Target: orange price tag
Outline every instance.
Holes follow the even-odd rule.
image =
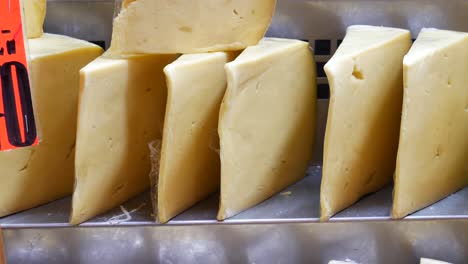
[[[1,227],[0,230],[0,264],[5,264],[6,262],[6,257],[4,252],[4,248],[3,237]]]
[[[38,139],[34,115],[29,78],[26,47],[23,31],[20,0],[0,0],[0,91],[0,151],[9,150],[38,144]]]

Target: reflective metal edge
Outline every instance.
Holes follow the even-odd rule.
[[[5,230],[6,249],[8,261],[12,263],[189,263],[326,263],[331,260],[350,260],[360,263],[418,263],[419,257],[427,257],[457,263],[466,263],[468,253],[465,249],[468,244],[468,222],[456,220],[436,221],[380,221],[324,223],[320,224],[302,223],[232,225],[183,225],[173,228],[166,226],[108,227],[92,228],[81,227],[75,228],[31,229]]]

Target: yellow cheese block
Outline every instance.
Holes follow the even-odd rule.
[[[324,153],[323,174],[321,188],[321,220],[326,220],[339,211],[351,205],[364,195],[378,190],[392,181],[397,152],[403,90],[403,77],[402,62],[404,56],[411,46],[411,40],[410,31],[392,28],[365,26],[350,26],[342,43],[330,61],[326,64],[325,69],[329,81],[331,94],[324,146]]]
[[[27,38],[37,38],[43,36],[43,25],[46,14],[46,0],[22,0],[24,12],[24,17],[23,21],[25,21],[26,31]]]
[[[87,42],[59,35],[45,34],[40,38],[29,40],[30,58],[30,78],[37,123],[41,140],[39,145],[0,153],[0,217],[36,206],[71,194],[73,186],[73,176],[76,124],[79,87],[79,70],[84,66],[102,53],[102,49],[97,46]]]
[[[468,164],[466,160],[468,154],[468,34],[464,33],[432,29],[423,29],[404,61],[404,68],[405,84],[403,110],[397,163],[395,175],[395,187],[392,214],[393,218],[400,218],[429,205],[468,185]]]
[[[81,91],[79,109],[76,148],[75,171],[76,182],[73,197],[72,213],[70,223],[75,224],[83,222],[120,204],[149,187],[150,155],[148,144],[155,139],[161,139],[167,93],[163,68],[175,59],[175,55],[147,55],[116,59],[98,58],[81,70]]]
[[[234,61],[226,65],[228,87],[220,111],[219,130],[221,154],[221,188],[220,209],[218,215],[219,220],[230,217],[259,203],[291,184],[304,177],[311,157],[315,123],[316,89],[316,76],[314,60],[307,43],[301,41],[284,39],[265,38],[256,46],[249,47]]]
[[[195,53],[216,51],[239,50],[251,45],[255,45],[264,35],[271,21],[275,8],[276,0],[231,0],[227,1],[213,0],[196,1],[190,0],[136,0],[134,1],[124,1],[121,11],[114,20],[112,40],[110,49],[112,53]]]
[[[159,181],[157,193],[158,201],[158,220],[163,223],[180,213],[215,191],[219,189],[220,179],[219,140],[217,131],[218,125],[219,109],[227,86],[226,75],[224,68],[225,64],[233,59],[235,55],[222,52],[193,54],[182,56],[164,69],[166,75],[168,94],[160,163]]]

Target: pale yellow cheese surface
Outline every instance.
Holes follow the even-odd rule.
[[[125,1],[119,14],[114,20],[111,46],[110,50],[112,54],[129,53],[194,53],[218,51],[239,50],[251,45],[255,45],[264,35],[269,25],[275,9],[276,0],[231,0],[227,1],[213,0],[196,1],[188,0],[137,0],[133,1]]]
[[[131,56],[127,58],[113,59],[99,58],[92,62],[81,70],[81,91],[79,107],[78,124],[76,147],[75,170],[76,181],[72,207],[71,224],[77,224],[87,220],[116,206],[149,187],[150,155],[148,144],[152,141],[161,138],[167,92],[163,70],[165,66],[174,60],[176,56],[147,55],[149,56]]]
[[[207,53],[183,55],[164,69],[166,76],[168,91],[168,98],[167,102],[163,136],[158,189],[158,220],[163,223],[170,219],[219,189],[220,179],[219,139],[217,131],[218,125],[219,109],[227,86],[226,75],[224,67],[234,56],[224,52]]]
[[[73,185],[73,175],[76,125],[79,85],[79,70],[84,66],[102,53],[102,49],[97,46],[87,42],[63,36],[49,34],[45,34],[40,38],[29,40],[30,58],[30,77],[33,101],[35,108],[35,117],[40,137],[40,142],[38,146],[23,148],[11,151],[0,152],[0,217],[36,206],[71,194]]]
[[[284,39],[265,38],[256,46],[249,47],[234,61],[226,65],[228,88],[221,107],[218,131],[220,136],[221,176],[221,195],[218,219],[222,220],[258,204],[289,185],[304,177],[311,157],[314,134],[316,98],[315,64],[307,42]]]
[[[26,32],[27,38],[31,39],[32,38],[37,38],[43,36],[43,25],[46,14],[46,0],[22,0],[24,13],[24,17],[23,21],[25,21]]]
[[[392,214],[393,218],[400,218],[425,207],[468,185],[468,164],[466,160],[468,154],[468,34],[464,33],[432,29],[423,29],[404,61],[404,68],[405,84],[403,110],[397,163],[395,175],[395,187]]]
[[[402,65],[403,57],[411,46],[411,37],[409,31],[400,29],[368,26],[350,26],[343,42],[330,61],[326,64],[325,69],[330,85],[330,101],[324,147],[324,153],[323,174],[321,188],[321,219],[326,220],[336,213],[351,205],[365,194],[376,191],[391,182],[395,166],[401,115],[401,108],[403,93],[403,74]]]

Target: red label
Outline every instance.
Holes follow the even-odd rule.
[[[22,23],[20,0],[0,0],[0,84],[0,151],[9,150],[38,144],[38,139],[33,109],[31,92],[28,71],[28,67]]]

